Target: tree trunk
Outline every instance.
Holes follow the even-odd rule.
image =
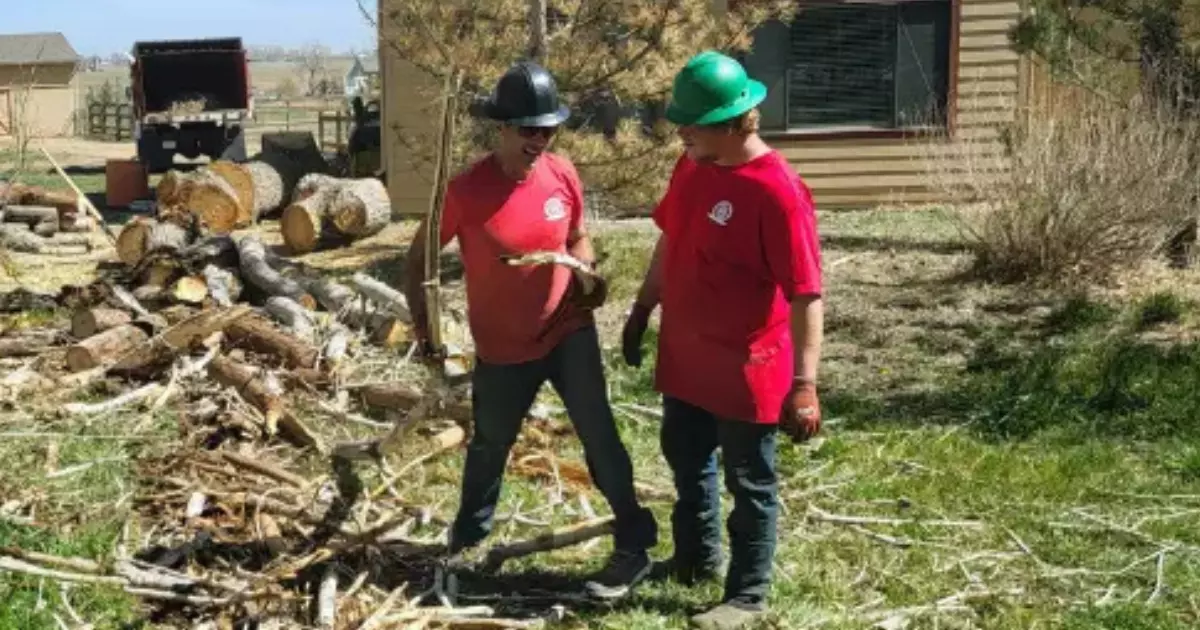
[[[258,315],[248,315],[228,326],[227,333],[232,343],[258,353],[281,358],[287,368],[311,368],[316,365],[318,350],[299,339],[282,331],[269,320]]]
[[[343,180],[333,176],[322,173],[310,173],[300,179],[292,196],[292,201],[297,202],[307,198],[319,190],[325,188],[335,188],[341,184]]]
[[[365,178],[346,182],[337,188],[330,211],[332,222],[338,232],[358,238],[374,235],[381,231],[389,223],[391,216],[391,202],[386,188],[380,180],[373,178]]]
[[[547,4],[546,0],[528,0],[528,18],[530,36],[528,48],[528,57],[540,64],[545,64],[545,58],[548,52]]]
[[[229,183],[214,173],[202,171],[188,187],[185,200],[186,207],[199,218],[201,224],[214,234],[227,234],[238,228],[238,220],[241,215],[237,193]]]
[[[245,237],[238,242],[240,268],[243,281],[250,283],[269,296],[280,296],[289,297],[307,308],[314,308],[315,300],[294,280],[284,277],[268,263],[266,250],[261,241],[253,237]]]
[[[255,222],[257,215],[254,209],[255,205],[255,190],[254,181],[250,173],[243,165],[225,160],[218,160],[210,165],[207,169],[228,183],[235,193],[238,203],[239,213],[235,225],[238,228],[250,226]]]
[[[189,246],[180,253],[180,257],[190,270],[200,270],[209,265],[213,265],[226,269],[239,267],[239,257],[236,244],[232,238],[226,235],[221,236],[213,236],[197,241]]]
[[[156,188],[156,199],[159,207],[164,208],[174,206],[178,204],[182,201],[182,195],[187,181],[192,175],[173,169],[165,173],[161,178]]]
[[[132,322],[132,316],[121,310],[100,307],[77,311],[73,316],[71,326],[72,336],[78,339],[85,339],[100,333]]]
[[[56,331],[37,331],[37,334],[22,334],[0,338],[0,358],[21,357],[35,356],[53,347],[57,339],[58,335]]]
[[[254,192],[254,205],[252,221],[257,222],[261,216],[273,212],[282,205],[284,198],[284,186],[280,174],[269,164],[259,161],[244,164],[251,179]]]
[[[148,375],[153,374],[172,361],[177,354],[186,351],[215,332],[227,330],[232,324],[249,315],[253,311],[249,306],[240,305],[227,309],[213,309],[202,311],[175,324],[155,337],[152,343],[144,344],[122,358],[110,371],[117,374],[132,375]]]
[[[120,260],[130,266],[136,266],[148,253],[160,250],[178,251],[186,247],[191,239],[189,232],[175,223],[139,217],[125,225],[118,236],[116,246],[118,256]]]
[[[401,382],[370,385],[366,386],[359,390],[363,403],[368,406],[384,409],[403,411],[409,411],[424,399],[425,395],[423,391],[407,383]],[[433,412],[434,417],[440,415],[461,424],[470,424],[473,415],[470,403],[466,402],[457,402],[451,404],[443,410]]]
[[[328,311],[336,314],[346,309],[355,297],[355,293],[346,286],[318,275],[301,278],[301,284],[318,302],[324,308]]]
[[[122,355],[148,340],[150,336],[138,326],[128,324],[113,328],[88,338],[71,347],[66,353],[66,364],[72,373],[98,367],[118,358]]]

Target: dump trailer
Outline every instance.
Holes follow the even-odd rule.
[[[240,38],[209,39],[138,42],[133,46],[131,73],[131,91],[134,113],[134,131],[140,160],[150,172],[158,173],[170,169],[176,153],[192,160],[204,155],[213,159],[246,160],[244,130],[253,113],[248,57]]]

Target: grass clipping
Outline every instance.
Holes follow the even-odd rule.
[[[1161,252],[1166,243],[1190,225],[1193,233],[1200,187],[1200,170],[1194,148],[1200,137],[1194,122],[1181,122],[1167,112],[1135,99],[1124,103],[1077,96],[1031,114],[1026,131],[1005,134],[1003,153],[982,151],[980,145],[965,142],[926,144],[932,163],[929,169],[932,187],[966,203],[956,217],[975,255],[975,272],[990,280],[1051,284],[1110,280],[1117,272],[1137,266]]]

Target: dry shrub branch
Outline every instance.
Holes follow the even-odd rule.
[[[1123,102],[1092,98],[1063,98],[1031,113],[1023,130],[1017,127],[1005,135],[1001,154],[966,141],[929,143],[926,147],[932,186],[965,204],[955,214],[975,256],[975,272],[990,280],[1054,284],[1111,279],[1114,273],[1137,265],[1160,253],[1169,240],[1196,220],[1200,190],[1197,123],[1183,121],[1136,98]]]

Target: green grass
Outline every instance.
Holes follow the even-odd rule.
[[[809,445],[781,442],[779,465],[782,504],[772,612],[760,628],[866,628],[883,619],[909,619],[909,628],[1168,630],[1200,626],[1200,529],[1200,422],[1200,349],[1192,303],[1175,291],[1150,291],[1145,298],[1123,301],[1100,293],[1061,295],[979,284],[961,278],[970,261],[940,212],[822,214],[828,294],[826,343],[821,376],[825,431]],[[44,480],[45,439],[0,441],[1,497],[34,495],[45,513],[48,532],[0,525],[0,545],[15,544],[100,559],[109,557],[127,510],[111,508],[132,485],[133,466],[118,460],[61,480]],[[627,406],[659,407],[652,380],[654,330],[648,336],[643,369],[630,369],[619,360],[619,327],[644,267],[654,235],[638,227],[597,231],[613,298],[601,313],[609,384],[622,436],[631,449],[639,482],[669,491],[671,478],[658,449],[658,419]],[[584,610],[563,628],[684,629],[687,617],[720,599],[720,587],[645,584],[632,598],[607,610]],[[137,458],[147,451],[133,444],[87,439],[86,434],[121,433],[135,418],[101,418],[81,428],[44,416],[54,430],[79,432],[59,444],[60,467],[106,458]],[[410,470],[403,481],[407,499],[452,518],[463,458],[457,453]],[[37,581],[0,580],[0,628],[51,628],[58,601],[45,595],[47,610],[36,613]],[[504,573],[550,568],[580,575],[602,563],[609,542],[566,550],[514,562]],[[111,592],[77,589],[70,600],[85,619],[104,629],[135,616],[133,602]],[[553,496],[552,485],[507,476],[499,512],[529,512]],[[660,524],[659,558],[671,553],[669,500],[649,503]],[[582,519],[577,496],[539,515],[557,525]],[[858,528],[817,519],[819,513],[902,520],[899,524],[867,523]],[[509,522],[497,526],[496,539],[533,536],[542,528]],[[583,461],[576,439],[555,448],[561,460]],[[165,416],[150,429],[167,443],[171,420]],[[587,497],[598,512],[607,508],[594,490]],[[346,430],[314,418],[312,425],[339,433]],[[958,595],[957,606],[932,607]],[[431,525],[413,534],[437,534]]]

